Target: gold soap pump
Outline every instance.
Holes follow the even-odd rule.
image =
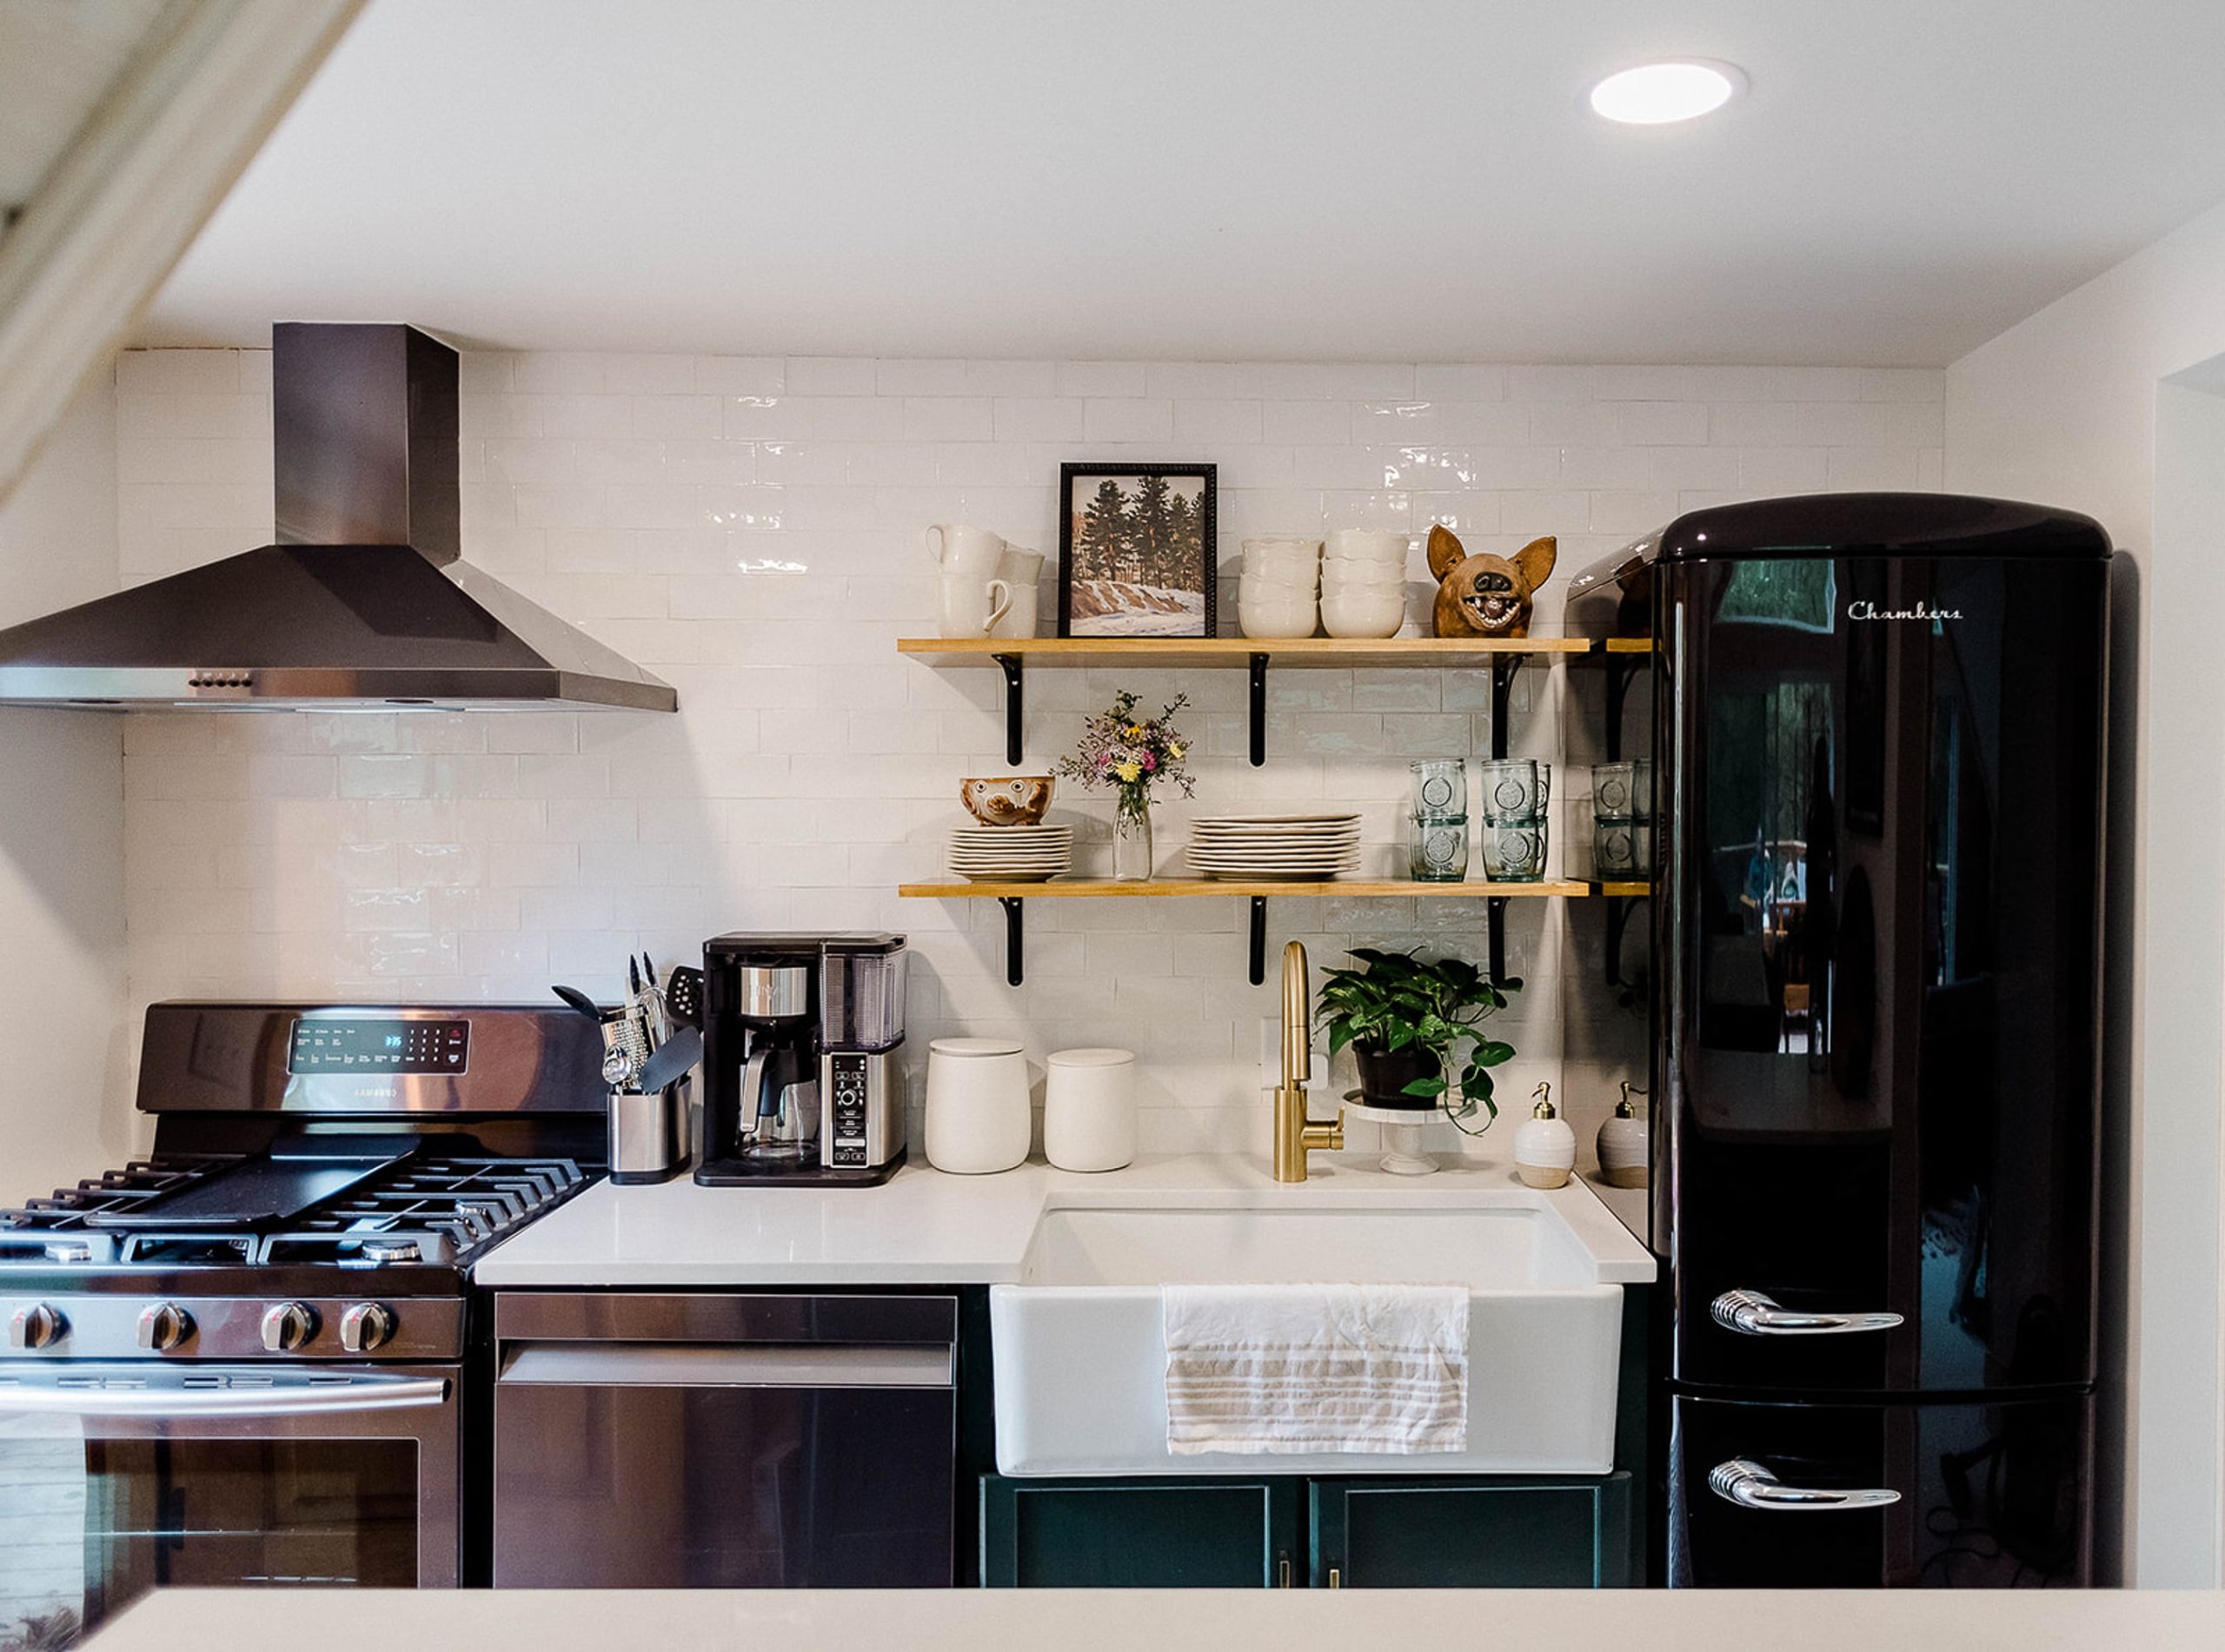
[[[1536,1099],[1531,1119],[1519,1125],[1513,1147],[1517,1171],[1524,1184],[1536,1189],[1556,1189],[1567,1184],[1574,1170],[1577,1144],[1571,1127],[1558,1116],[1551,1100],[1551,1083],[1541,1081],[1533,1093]]]

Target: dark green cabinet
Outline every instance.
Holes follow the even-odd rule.
[[[1174,1480],[1020,1480],[989,1474],[981,1479],[981,1578],[985,1587],[1239,1588],[1285,1586],[1303,1577],[1302,1482],[1293,1477]]]
[[[1307,1482],[1311,1581],[1316,1588],[1617,1588],[1629,1585],[1631,1476],[1618,1473],[1603,1479],[1315,1480]]]
[[[981,1478],[982,1582],[988,1587],[1352,1587],[1365,1588],[1622,1587],[1631,1582],[1631,1476],[1622,1472],[1602,1479],[1318,1479],[1268,1476],[1249,1479],[1018,1480],[991,1474]]]

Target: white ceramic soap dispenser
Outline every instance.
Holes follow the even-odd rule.
[[[1603,1123],[1597,1136],[1596,1152],[1602,1179],[1611,1187],[1645,1188],[1649,1182],[1649,1143],[1646,1122],[1635,1114],[1631,1099],[1633,1094],[1643,1097],[1646,1092],[1624,1080],[1620,1085],[1621,1096],[1613,1116]]]
[[[1531,1119],[1520,1125],[1515,1137],[1514,1157],[1518,1171],[1524,1184],[1538,1189],[1556,1189],[1568,1183],[1575,1165],[1576,1141],[1570,1125],[1559,1118],[1550,1098],[1550,1083],[1541,1082],[1533,1093],[1537,1098]]]

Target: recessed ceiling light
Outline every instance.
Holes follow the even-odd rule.
[[[1592,109],[1602,117],[1622,123],[1659,124],[1693,119],[1720,108],[1741,90],[1745,83],[1743,73],[1731,64],[1697,60],[1677,60],[1644,64],[1611,74],[1593,86],[1589,96]]]

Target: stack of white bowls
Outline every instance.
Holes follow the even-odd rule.
[[[1408,537],[1401,533],[1346,528],[1331,534],[1321,561],[1319,604],[1322,622],[1331,637],[1377,640],[1395,635],[1403,626],[1406,611],[1405,570],[1409,549]]]
[[[1295,538],[1247,538],[1242,541],[1243,566],[1239,594],[1239,622],[1245,636],[1260,639],[1310,638],[1316,629],[1322,545],[1319,540]]]

